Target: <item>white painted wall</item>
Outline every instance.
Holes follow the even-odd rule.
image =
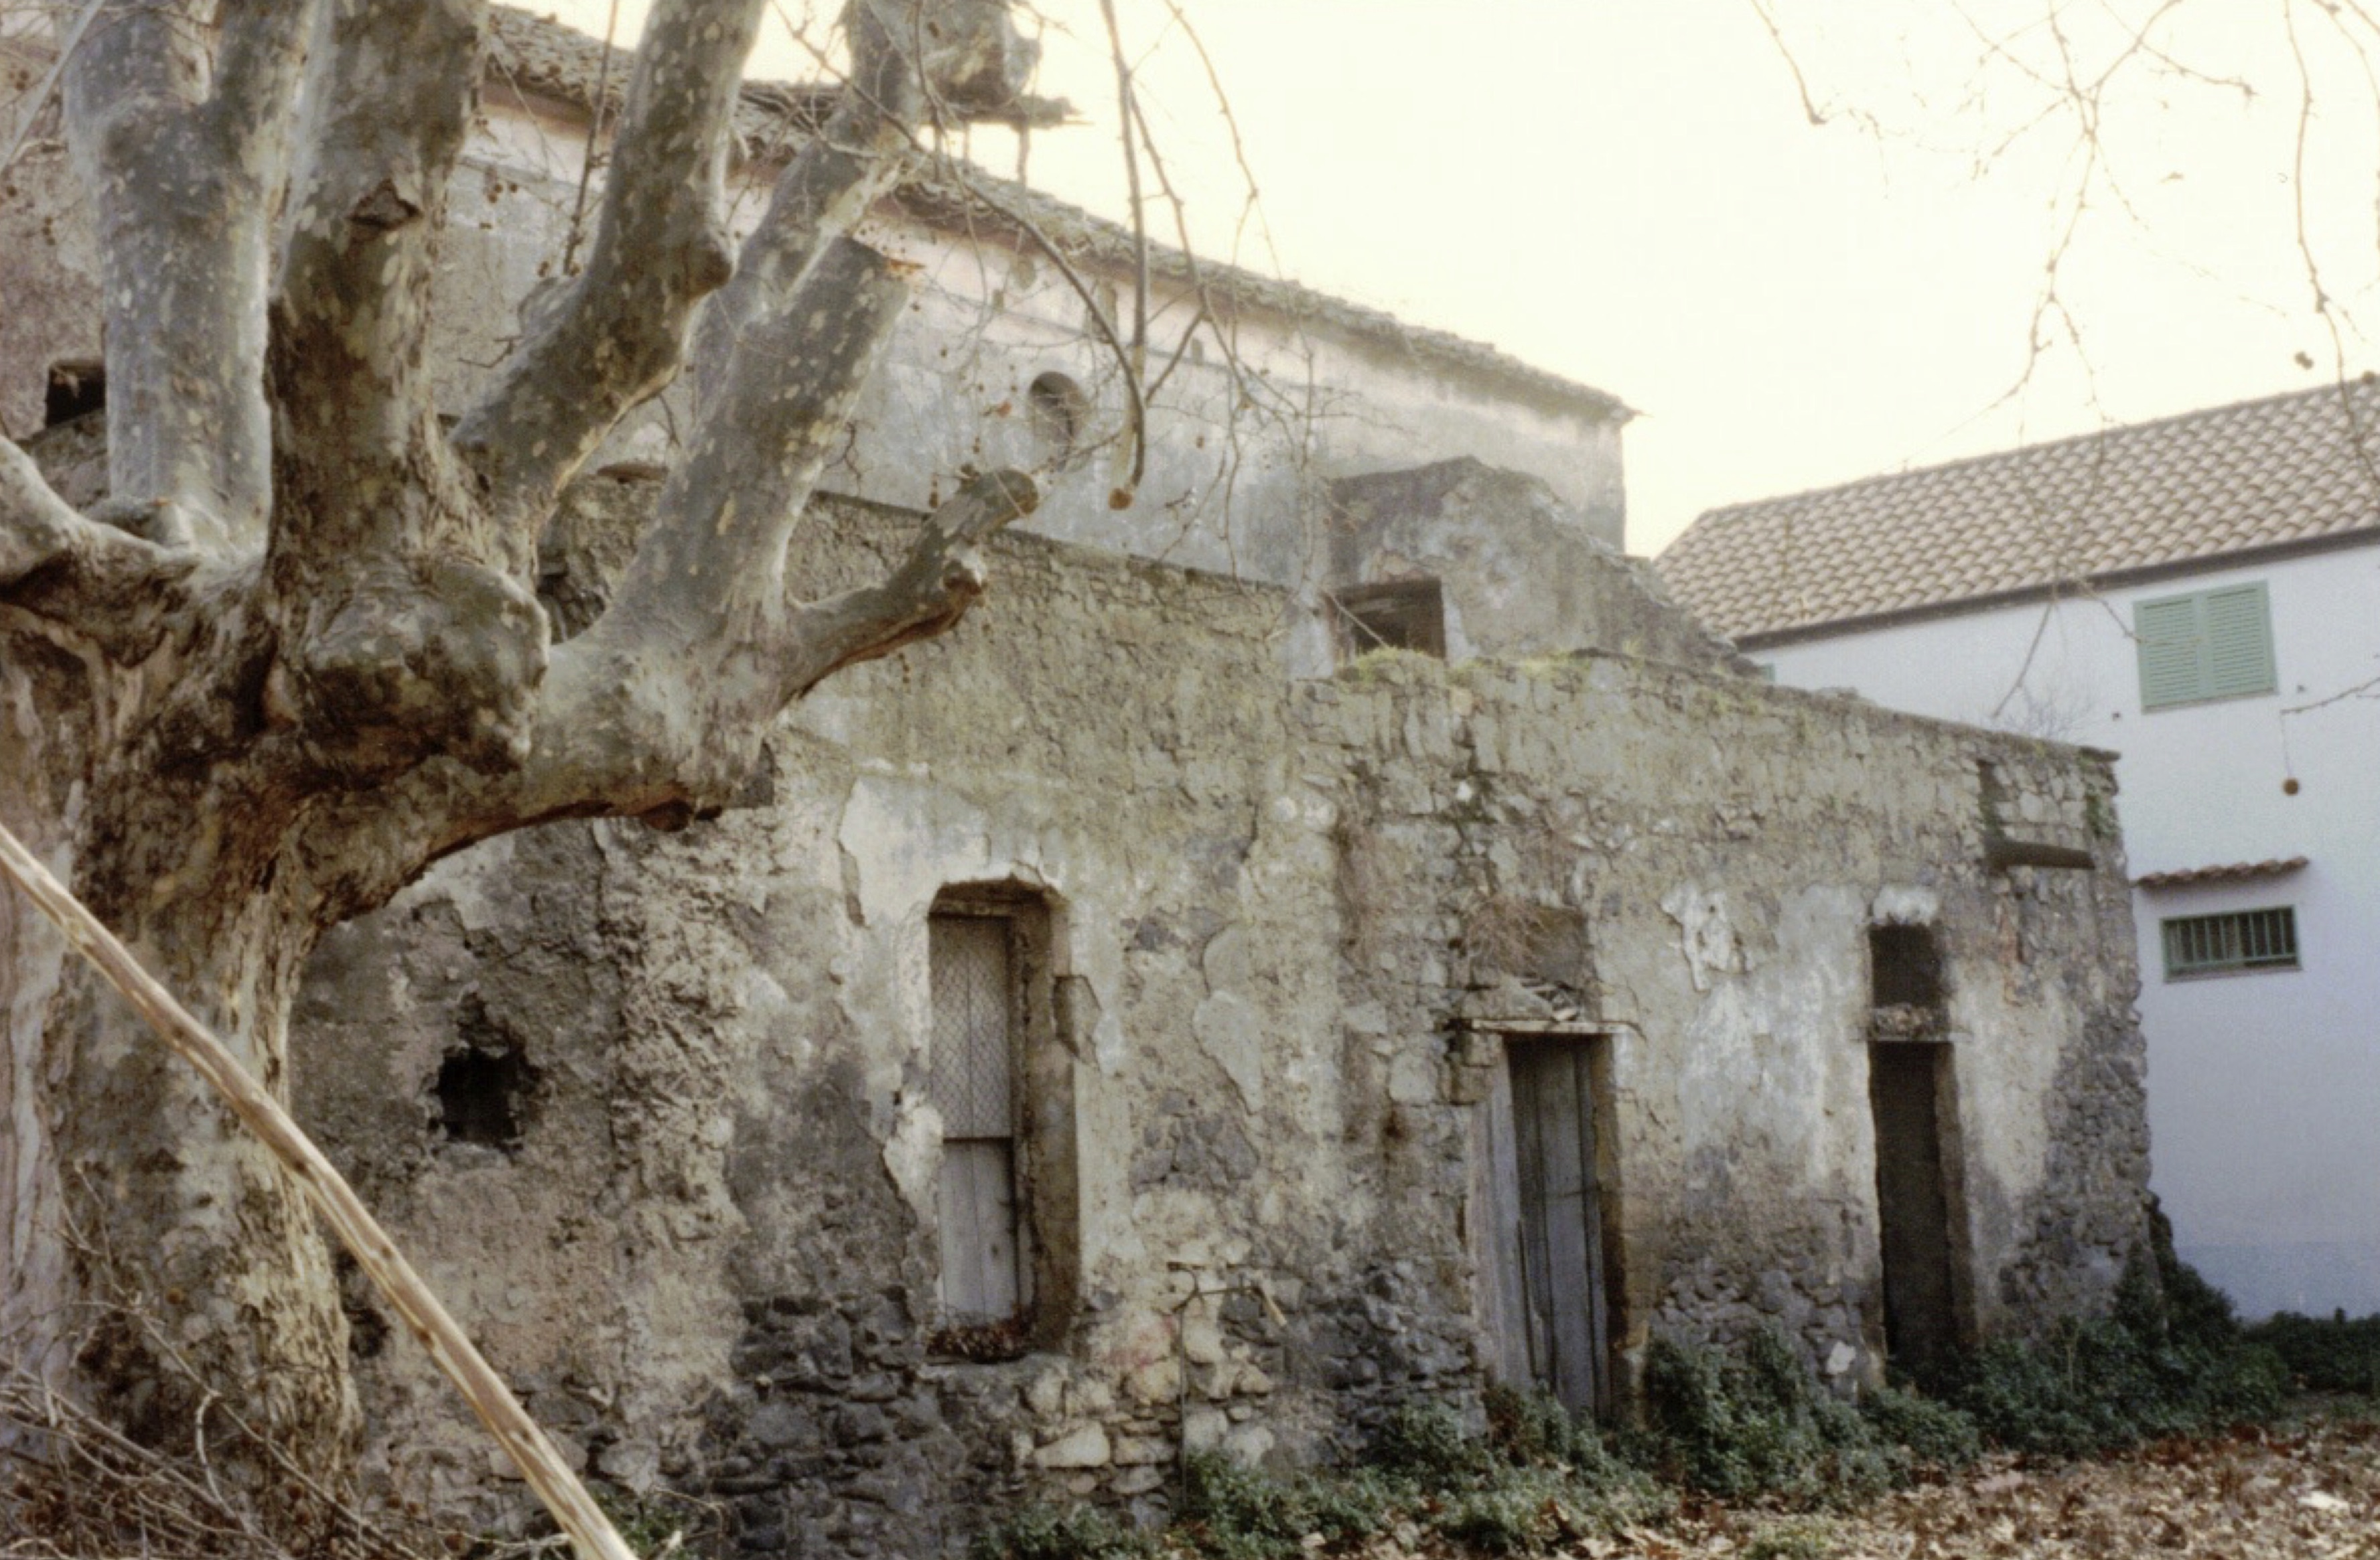
[[[2119,750],[2119,811],[2132,875],[2303,854],[2312,864],[2298,873],[2235,885],[2136,892],[2155,1188],[2174,1222],[2180,1252],[2255,1316],[2274,1311],[2380,1312],[2380,686],[2315,709],[2301,707],[2380,677],[2380,546],[2256,565],[2227,567],[2091,598],[1995,610],[1755,652],[1791,686],[1851,688],[1886,706]],[[2252,579],[2270,587],[2278,694],[2143,712],[2131,624],[2133,601]],[[2302,970],[2166,980],[2158,928],[2162,918],[2285,904],[2295,906]]]

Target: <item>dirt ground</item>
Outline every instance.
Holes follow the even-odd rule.
[[[1714,1506],[1690,1507],[1671,1529],[1581,1544],[1577,1552],[1599,1560],[1632,1555],[1668,1560],[1729,1555],[1746,1560],[1977,1560],[2002,1557],[2306,1557],[2310,1560],[2380,1560],[2380,1422],[2366,1415],[2318,1410],[2286,1427],[2245,1428],[2220,1438],[2165,1442],[2101,1462],[2030,1466],[2001,1457],[1946,1481],[1906,1490],[1854,1511],[1819,1516],[1788,1516]]]

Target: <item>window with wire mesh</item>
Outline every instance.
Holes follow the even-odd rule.
[[[932,1098],[944,1121],[941,1194],[942,1310],[953,1320],[999,1320],[1018,1314],[1026,1297],[1016,1186],[1014,992],[1010,920],[997,916],[938,914],[929,918]]]
[[[1011,1028],[1012,983],[1010,972],[1008,920],[994,916],[935,915],[929,925],[933,1020],[933,1096],[949,1139],[1004,1139],[1014,1135],[1014,1064]]]
[[[2162,932],[2167,977],[2170,978],[2263,970],[2297,969],[2300,963],[2293,907],[2282,907],[2163,920]]]

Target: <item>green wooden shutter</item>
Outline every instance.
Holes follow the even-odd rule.
[[[2138,650],[2143,708],[2151,709],[2207,698],[2199,597],[2185,596],[2135,603],[2134,629]]]
[[[2277,686],[2267,587],[2262,581],[2135,603],[2134,619],[2143,708],[2148,710],[2203,701],[2274,693]]]
[[[2277,684],[2266,585],[2261,581],[2208,591],[2204,598],[2209,679],[2207,697],[2243,696],[2276,692]]]

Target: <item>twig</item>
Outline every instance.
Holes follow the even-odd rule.
[[[308,1198],[504,1450],[584,1560],[637,1560],[587,1490],[345,1179],[277,1101],[214,1035],[193,1017],[7,828],[0,824],[0,875],[11,878],[175,1051],[204,1078],[293,1176]]]
[[[0,156],[0,173],[4,173],[18,157],[51,95],[55,92],[86,30],[102,6],[103,0],[89,0],[74,21],[38,90],[20,100],[22,115],[5,154]]]
[[[1135,139],[1137,103],[1133,68],[1123,47],[1113,0],[1100,0],[1116,74],[1121,148],[1127,176],[1135,240],[1135,286],[1132,344],[1135,369],[1145,373],[1148,321],[1149,258],[1140,167]]]
[[[608,16],[574,205],[563,255],[556,272],[565,279],[573,273],[577,251],[584,232],[584,223],[593,168],[597,158],[600,137],[610,103],[610,79],[620,0],[612,0]]]

